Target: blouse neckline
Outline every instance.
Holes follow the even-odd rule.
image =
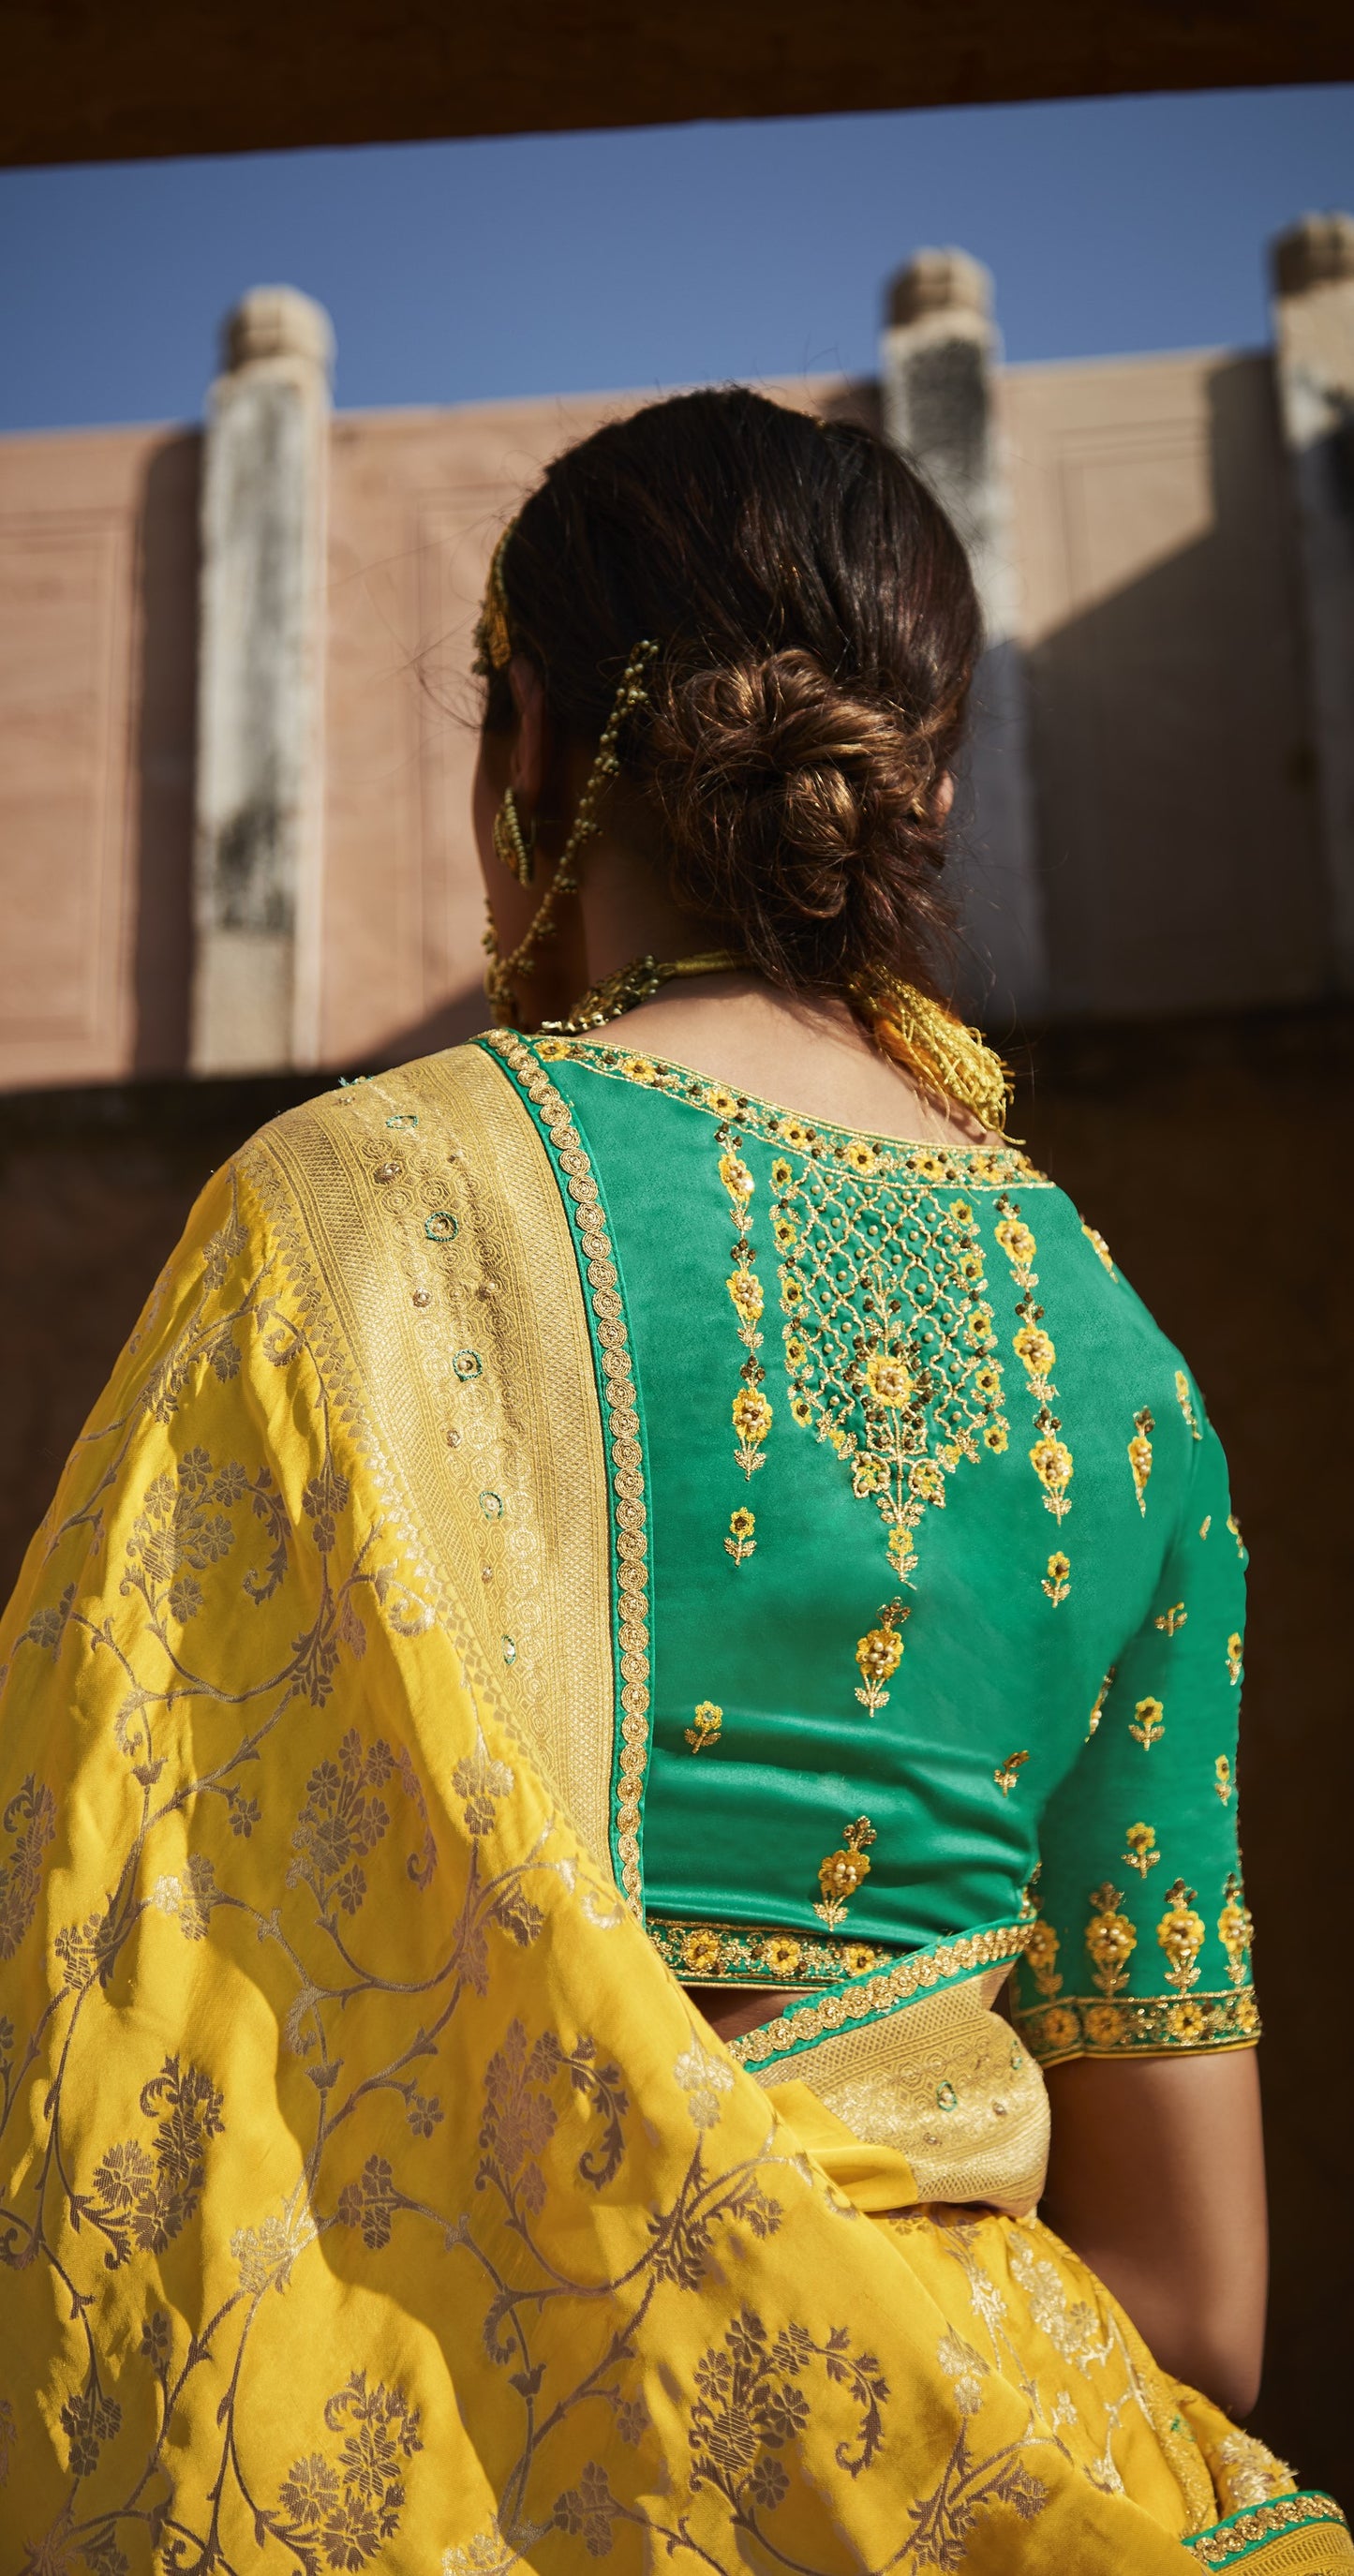
[[[853,1166],[861,1175],[906,1172],[924,1180],[1003,1183],[1040,1177],[1028,1157],[1016,1145],[950,1145],[849,1128],[821,1118],[809,1118],[675,1060],[655,1057],[640,1049],[598,1044],[579,1037],[540,1035],[523,1040],[544,1066],[566,1060],[584,1066],[605,1077],[682,1101],[735,1130],[783,1145],[814,1160],[829,1158]]]

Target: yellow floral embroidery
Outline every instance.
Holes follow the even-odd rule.
[[[1107,1698],[1114,1681],[1117,1668],[1111,1667],[1104,1678],[1089,1717],[1086,1741],[1090,1740],[1098,1730]]]
[[[1156,1833],[1154,1828],[1143,1821],[1129,1826],[1126,1835],[1126,1847],[1123,1857],[1127,1865],[1135,1870],[1145,1879],[1150,1869],[1158,1863],[1161,1855],[1156,1848]]]
[[[1039,1992],[1048,1999],[1057,1996],[1064,1980],[1057,1968],[1059,1937],[1053,1926],[1040,1915],[1031,1927],[1026,1941],[1025,1958]]]
[[[873,1715],[888,1702],[889,1692],[885,1685],[896,1672],[904,1650],[904,1641],[898,1633],[899,1623],[911,1614],[897,1598],[881,1609],[878,1626],[859,1638],[854,1652],[863,1680],[855,1689],[856,1699]]]
[[[696,1705],[694,1712],[694,1726],[685,1731],[685,1740],[696,1754],[719,1741],[721,1736],[723,1711],[718,1705],[707,1701]]]
[[[1056,1605],[1067,1599],[1070,1588],[1070,1561],[1064,1552],[1056,1551],[1048,1556],[1046,1574],[1042,1581],[1042,1587],[1049,1599]]]
[[[763,1944],[763,1956],[766,1966],[777,1976],[792,1976],[799,1967],[802,1953],[801,1944],[791,1936],[771,1935]]]
[[[981,1240],[972,1201],[915,1186],[954,1178],[939,1157],[844,1149],[830,1160],[810,1147],[802,1170],[779,1155],[773,1165],[784,1349],[792,1420],[831,1448],[847,1469],[857,1498],[872,1500],[887,1533],[887,1554],[899,1580],[909,1582],[917,1561],[912,1539],[928,1508],[944,1508],[948,1478],[960,1462],[1006,1446],[1000,1363],[993,1358],[996,1329],[986,1292]],[[781,1119],[777,1133],[793,1144],[790,1123]],[[901,1169],[911,1186],[900,1189],[893,1175]]]
[[[770,1401],[761,1391],[765,1372],[757,1356],[763,1341],[759,1320],[763,1311],[763,1291],[754,1269],[755,1254],[751,1239],[751,1203],[755,1188],[753,1174],[737,1149],[737,1138],[723,1125],[717,1132],[724,1149],[719,1157],[718,1172],[728,1197],[734,1230],[731,1272],[725,1284],[738,1319],[738,1337],[747,1353],[740,1370],[742,1384],[732,1403],[732,1420],[739,1440],[734,1457],[748,1479],[764,1464],[764,1445],[773,1417]]]
[[[1187,1621],[1188,1613],[1183,1602],[1178,1602],[1169,1606],[1165,1612],[1156,1615],[1154,1622],[1156,1628],[1172,1638]]]
[[[1229,1757],[1224,1753],[1216,1757],[1214,1768],[1214,1785],[1217,1796],[1225,1807],[1229,1802],[1233,1792],[1233,1784]]]
[[[1259,2017],[1252,1991],[1229,1989],[1220,1994],[1195,1995],[1184,2001],[1173,1996],[1097,2003],[1084,1998],[1065,1997],[1052,2004],[1041,2003],[1018,2015],[1020,2034],[1036,2058],[1044,2065],[1086,2049],[1100,2055],[1247,2045],[1259,2035]]]
[[[1194,1909],[1195,1891],[1178,1878],[1167,1892],[1166,1909],[1157,1927],[1157,1940],[1167,1960],[1166,1980],[1182,1997],[1198,1982],[1198,1955],[1207,1933],[1202,1917]]]
[[[1253,1917],[1245,1902],[1237,1873],[1230,1872],[1226,1881],[1223,1906],[1217,1924],[1218,1935],[1227,1957],[1229,1978],[1234,1986],[1240,1987],[1246,1983],[1248,1958],[1253,1945],[1254,1931]]]
[[[701,1981],[749,1987],[793,1984],[802,1990],[838,1986],[844,1978],[888,1967],[893,1953],[874,1944],[835,1940],[819,1929],[804,1932],[764,1927],[650,1917],[645,1925],[650,1941],[678,1977],[699,1976]]]
[[[1028,1750],[1021,1750],[1012,1753],[994,1773],[994,1781],[1005,1797],[1017,1783],[1019,1773],[1030,1758]]]
[[[1103,1265],[1111,1277],[1116,1276],[1115,1265],[1105,1240],[1098,1230],[1082,1221],[1082,1233],[1096,1252]]]
[[[1140,1512],[1145,1516],[1147,1486],[1152,1471],[1153,1455],[1150,1435],[1156,1426],[1150,1408],[1143,1407],[1134,1415],[1134,1433],[1128,1444],[1128,1454]]]
[[[690,1975],[698,1978],[711,1972],[720,1964],[720,1944],[717,1934],[700,1927],[685,1936],[681,1948],[681,1965]]]
[[[756,1549],[754,1512],[745,1507],[739,1507],[731,1514],[729,1532],[724,1541],[724,1546],[736,1565],[741,1565]]]
[[[1164,1734],[1164,1706],[1160,1699],[1149,1696],[1136,1702],[1134,1718],[1130,1723],[1129,1733],[1146,1749],[1150,1749]]]
[[[1104,1996],[1113,1997],[1119,1993],[1126,1979],[1130,1960],[1137,1943],[1137,1932],[1130,1918],[1122,1912],[1123,1896],[1107,1881],[1091,1895],[1092,1914],[1086,1929],[1085,1944],[1091,1963],[1093,1981]]]
[[[830,1930],[836,1930],[844,1919],[846,1907],[871,1869],[866,1848],[877,1840],[876,1831],[864,1815],[846,1826],[843,1833],[843,1847],[825,1857],[818,1872],[823,1901],[815,1904],[814,1911]]]
[[[1226,1523],[1227,1529],[1232,1536],[1237,1549],[1238,1557],[1244,1561],[1245,1555],[1245,1547],[1238,1521],[1234,1514],[1229,1514]]]
[[[1235,1686],[1240,1684],[1243,1672],[1243,1663],[1242,1659],[1243,1641],[1240,1632],[1234,1632],[1227,1637],[1226,1658],[1229,1681]]]
[[[1032,1265],[1037,1251],[1036,1238],[1005,1194],[1000,1200],[996,1237],[1009,1262],[1020,1296],[1015,1307],[1019,1323],[1012,1345],[1025,1366],[1028,1391],[1034,1401],[1036,1440],[1029,1452],[1030,1462],[1044,1489],[1045,1506],[1060,1523],[1071,1507],[1067,1489],[1074,1473],[1071,1448],[1060,1438],[1061,1423],[1050,1407],[1056,1391],[1050,1376],[1057,1355],[1052,1339],[1043,1328],[1044,1309],[1033,1298],[1039,1279]]]
[[[1199,1441],[1203,1435],[1192,1402],[1188,1380],[1183,1370],[1176,1370],[1175,1375],[1175,1391],[1182,1414],[1194,1440]]]

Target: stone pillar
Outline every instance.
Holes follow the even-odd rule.
[[[965,541],[982,605],[986,643],[973,688],[969,736],[954,813],[954,865],[963,878],[963,922],[972,960],[967,1001],[999,1028],[1003,1016],[1039,1017],[1048,1007],[1048,974],[1037,857],[1010,504],[995,413],[995,375],[1001,347],[991,314],[992,280],[982,264],[956,249],[920,251],[892,282],[879,362],[885,436],[920,470]]]
[[[315,1062],[318,1052],[318,917],[322,860],[325,555],[332,330],[321,306],[288,288],[258,288],[245,297],[224,325],[224,370],[210,394],[203,474],[195,872],[196,938],[190,1057],[195,1073],[216,1074]]]
[[[1344,989],[1354,989],[1354,218],[1344,214],[1306,217],[1274,242],[1276,382],[1296,504],[1309,703],[1314,734],[1321,832],[1331,900],[1336,975]]]

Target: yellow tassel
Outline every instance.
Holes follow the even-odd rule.
[[[867,993],[866,1006],[877,1042],[887,1055],[911,1072],[923,1089],[966,1110],[992,1131],[1003,1133],[1013,1088],[1012,1078],[1002,1060],[977,1031],[914,987],[890,980],[883,990]]]

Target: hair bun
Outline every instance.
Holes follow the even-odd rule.
[[[803,945],[835,947],[847,916],[858,916],[892,884],[889,907],[896,903],[898,874],[919,835],[929,846],[939,838],[928,812],[936,769],[929,741],[896,710],[841,686],[806,649],[789,649],[673,676],[658,690],[646,748],[672,848],[678,897],[704,915],[737,919],[750,957],[769,972],[801,968]]]

